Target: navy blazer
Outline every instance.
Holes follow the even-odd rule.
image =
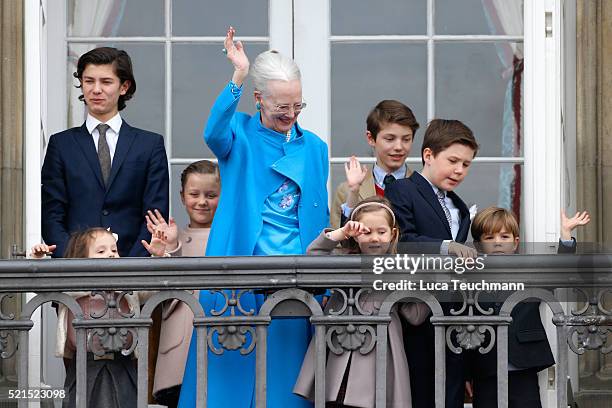
[[[419,252],[438,253],[443,240],[453,240],[452,234],[444,212],[429,182],[418,172],[413,172],[409,178],[397,180],[390,184],[385,191],[385,197],[389,199],[393,207],[401,233],[400,242],[419,242]],[[464,243],[468,237],[470,222],[469,211],[465,203],[460,199],[458,195],[451,191],[446,194],[460,211],[460,226],[456,237],[454,241]]]
[[[442,240],[453,240],[452,233],[444,212],[429,182],[419,172],[413,172],[409,178],[397,180],[386,187],[384,196],[390,200],[400,228],[400,242],[415,243],[415,248],[404,248],[407,252],[439,254]],[[434,383],[434,331],[432,323],[428,320],[419,326],[412,326],[403,322],[403,334],[410,375],[413,407],[433,408],[435,396]],[[447,350],[446,385],[446,408],[463,407],[462,399],[464,390],[462,355],[457,355]],[[470,224],[469,209],[455,192],[446,192],[448,196],[459,210],[460,216],[459,229],[455,241],[463,243],[467,240]],[[442,306],[446,310],[454,305],[446,303]]]
[[[540,302],[531,301],[518,303],[511,312],[512,321],[508,329],[508,361],[518,369],[530,369],[536,371],[540,371],[555,364],[555,362],[540,315],[539,308]],[[489,353],[483,355],[474,350],[468,351],[474,355],[471,370],[473,376],[487,377],[497,375],[497,343]],[[576,240],[572,238],[572,244],[566,244],[559,240],[557,253],[562,254],[571,254],[576,252]],[[490,307],[494,309],[494,314],[498,315],[503,303],[501,299],[497,302],[481,302],[481,306],[485,309]],[[495,294],[492,296],[508,296],[513,293],[503,293]],[[487,343],[490,335],[487,333]]]
[[[169,210],[169,188],[168,165],[163,139],[161,135],[132,127],[123,120],[113,159],[108,188],[104,186],[99,160],[93,139],[85,125],[69,129],[51,136],[42,168],[42,235],[46,243],[58,245],[53,256],[60,257],[64,254],[70,233],[92,227],[108,227],[119,236],[118,249],[121,256],[150,256],[140,241],[150,239],[145,220],[146,210],[158,209],[167,218]]]

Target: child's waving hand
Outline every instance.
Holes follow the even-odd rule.
[[[590,216],[587,211],[577,212],[573,217],[569,218],[567,216],[565,210],[561,210],[561,240],[568,241],[572,239],[571,233],[576,227],[581,226],[587,225],[590,221]]]
[[[152,256],[161,257],[165,256],[167,243],[167,237],[165,233],[160,229],[154,231],[152,235],[151,243],[148,243],[144,240],[141,241],[142,244]]]

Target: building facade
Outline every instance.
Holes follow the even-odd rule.
[[[612,105],[612,45],[603,40],[612,35],[612,4],[606,0],[320,0],[266,0],[223,2],[186,0],[8,0],[2,2],[0,148],[2,160],[0,198],[0,252],[7,258],[14,243],[23,249],[40,240],[40,167],[49,135],[84,122],[84,110],[72,75],[79,55],[96,46],[110,45],[127,50],[133,58],[139,91],[123,113],[127,121],[164,135],[171,168],[171,208],[181,208],[178,193],[180,172],[190,161],[213,156],[200,137],[210,105],[230,75],[230,67],[220,50],[227,25],[235,26],[251,58],[269,47],[293,56],[301,67],[307,108],[300,117],[300,124],[321,136],[330,146],[330,193],[342,179],[345,159],[354,153],[367,163],[374,162],[363,136],[367,111],[382,99],[397,99],[411,106],[422,126],[433,117],[462,119],[472,128],[482,147],[470,177],[458,192],[481,208],[494,204],[513,209],[520,217],[524,241],[554,241],[558,235],[558,208],[588,209],[595,219],[579,239],[595,242],[610,242],[612,219],[607,204],[612,196],[611,154],[612,115],[607,115]],[[610,389],[612,358],[585,355],[576,363],[574,391]],[[417,134],[409,165],[418,169],[422,129]],[[255,105],[245,96],[240,109],[253,113]],[[36,362],[46,374],[44,357]],[[177,223],[184,224],[183,214],[176,212]],[[2,372],[11,372],[8,362]],[[245,95],[253,90],[249,83]]]

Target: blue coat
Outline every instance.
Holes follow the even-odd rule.
[[[296,125],[297,137],[290,143],[278,143],[282,135],[262,126],[259,114],[253,116],[243,113],[235,112],[240,98],[234,97],[228,85],[221,93],[211,111],[204,135],[205,141],[218,159],[222,186],[220,201],[214,218],[206,252],[206,256],[229,256],[252,255],[262,227],[262,210],[265,199],[279,187],[285,177],[292,179],[299,186],[301,195],[298,212],[302,250],[305,254],[308,246],[328,224],[329,214],[327,203],[327,179],[329,168],[327,145],[314,134]],[[280,247],[278,255],[283,254]]]
[[[151,236],[146,227],[145,216],[147,210],[159,209],[164,217],[168,217],[169,197],[169,187],[168,166],[163,137],[158,134],[135,128],[123,121],[113,159],[108,188],[104,186],[101,170],[94,141],[85,124],[51,136],[42,168],[42,235],[46,243],[58,245],[54,256],[63,256],[70,233],[92,227],[108,227],[119,236],[118,249],[121,256],[150,256],[141,243],[143,239],[149,241]]]
[[[205,141],[218,159],[221,179],[221,195],[207,244],[206,256],[252,256],[263,225],[262,212],[265,199],[276,190],[286,178],[293,180],[300,188],[300,201],[298,205],[298,218],[302,253],[306,253],[307,247],[329,223],[329,213],[327,203],[327,179],[329,168],[327,145],[314,134],[295,125],[296,139],[284,144],[284,136],[262,126],[259,114],[253,116],[235,111],[240,98],[232,93],[229,83],[218,97],[211,111],[204,134]],[[295,378],[280,378],[272,372],[268,378],[268,407],[301,406],[310,404],[290,394],[309,340],[309,329],[306,321],[282,321],[274,321],[268,331],[268,371],[272,371],[281,363],[295,371]],[[248,407],[254,404],[255,372],[255,353],[243,357],[237,351],[225,351],[220,357],[209,352],[208,369],[208,407]],[[194,331],[182,386],[179,407],[191,408],[195,407],[196,385],[195,331]],[[211,309],[220,310],[225,302],[220,294],[212,294],[208,291],[200,291],[200,302],[208,316]],[[257,309],[263,299],[245,295],[240,298],[244,310]],[[275,395],[277,389],[283,389],[282,395]],[[278,255],[284,255],[283,248],[278,248]],[[287,404],[287,398],[295,399]]]

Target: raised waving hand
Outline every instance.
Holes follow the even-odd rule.
[[[571,233],[576,227],[580,226],[584,226],[590,222],[590,216],[587,211],[577,212],[573,217],[569,218],[567,217],[566,213],[563,209],[561,212],[561,239],[567,241],[572,240]]]
[[[250,63],[241,41],[234,42],[235,29],[230,26],[227,32],[224,42],[224,51],[234,68],[234,72],[232,80],[236,85],[240,86],[248,74]]]

